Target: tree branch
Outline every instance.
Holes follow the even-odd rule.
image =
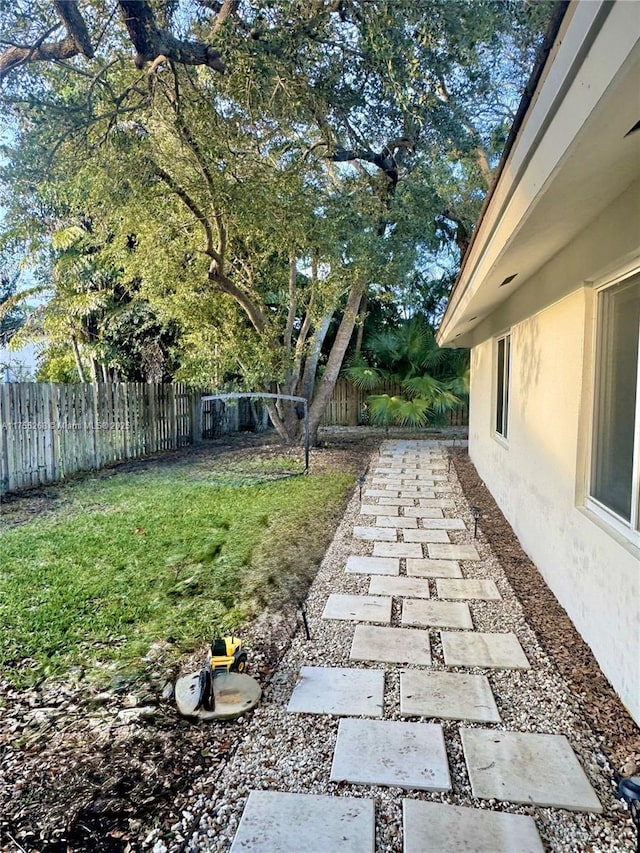
[[[296,289],[295,289],[297,269],[295,256],[291,253],[289,260],[289,303],[287,319],[284,334],[284,346],[287,353],[291,352],[293,329],[296,313]]]
[[[199,170],[203,177],[209,190],[212,201],[216,198],[217,193],[212,174],[205,157],[197,141],[184,121],[180,112],[177,102],[173,104],[176,114],[176,125],[183,140],[192,152]],[[213,211],[213,222],[218,240],[218,260],[221,272],[224,273],[224,264],[226,251],[227,235],[226,229],[222,215],[218,210]]]
[[[396,154],[397,150],[415,150],[414,141],[406,137],[399,137],[386,144],[379,154],[368,148],[357,148],[349,149],[342,147],[338,147],[329,155],[329,159],[334,162],[364,161],[373,164],[383,172],[390,183],[392,193],[398,181],[398,164]]]
[[[218,250],[214,246],[213,232],[210,223],[205,215],[198,205],[184,189],[170,174],[154,161],[151,161],[154,172],[180,199],[200,223],[205,233],[206,244],[205,253],[212,258],[219,270],[223,261]]]
[[[136,52],[135,63],[140,70],[148,62],[159,64],[166,59],[184,65],[205,65],[220,73],[226,71],[220,52],[210,45],[202,42],[181,40],[159,25],[152,7],[148,0],[118,0],[117,7]],[[55,61],[69,59],[79,54],[89,59],[94,58],[94,50],[88,28],[75,0],[54,0],[53,6],[66,31],[65,38],[55,42],[48,42],[47,38],[62,25],[58,24],[51,28],[33,45],[13,45],[0,53],[0,81],[14,68],[25,63],[36,61]],[[216,35],[226,19],[236,11],[238,0],[225,0],[219,6],[217,19],[212,32]]]
[[[34,45],[26,46],[14,45],[0,54],[0,82],[14,68],[24,63],[35,61],[56,61],[70,58],[80,53],[88,58],[93,58],[94,53],[89,34],[86,24],[74,0],[56,0],[54,6],[59,17],[67,32],[65,38],[55,42],[47,42],[46,39],[62,25],[58,24],[48,29]]]
[[[250,297],[239,288],[226,276],[219,273],[216,265],[212,263],[209,272],[209,280],[216,286],[218,290],[225,293],[233,298],[245,312],[257,332],[262,333],[268,325],[268,318],[264,313],[250,298]]]
[[[462,218],[449,209],[441,212],[440,218],[448,220],[455,223],[455,230],[454,239],[460,251],[461,257],[464,256],[469,245],[471,237],[469,226],[464,222]]]
[[[118,0],[121,16],[137,53],[135,61],[137,67],[142,69],[147,62],[152,62],[162,55],[175,62],[186,65],[205,65],[221,73],[225,71],[225,66],[221,59],[221,53],[205,43],[180,40],[158,26],[152,9],[147,0]]]
[[[219,6],[219,8],[215,22],[212,31],[212,35],[217,35],[227,19],[236,12],[239,6],[239,0],[224,0]]]
[[[94,57],[94,52],[89,33],[86,23],[74,0],[55,0],[54,6],[58,15],[64,23],[67,30],[68,34],[72,36],[81,54],[90,59]]]
[[[296,357],[299,365],[301,364],[303,351],[311,325],[311,320],[312,312],[314,307],[318,277],[318,261],[317,256],[314,252],[311,259],[311,280],[310,295],[304,319],[296,344]],[[300,368],[298,366],[298,373]]]

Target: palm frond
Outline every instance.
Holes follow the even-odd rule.
[[[393,402],[402,398],[393,397],[387,394],[371,395],[368,399],[370,417],[373,423],[381,425],[387,425],[393,422],[393,412],[395,403]]]
[[[409,397],[420,397],[432,401],[438,398],[443,389],[443,383],[432,376],[427,374],[403,380],[402,388],[407,392]]]
[[[376,368],[369,365],[362,355],[358,355],[353,357],[348,365],[343,371],[343,375],[346,377],[358,388],[365,391],[370,391],[377,387],[381,382],[383,378],[381,371]]]
[[[398,405],[394,414],[394,422],[401,426],[418,427],[423,427],[427,425],[431,409],[428,401],[420,397],[409,400],[400,398]]]

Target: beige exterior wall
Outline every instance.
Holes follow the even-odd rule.
[[[624,268],[640,262],[637,230],[630,232],[628,221],[637,222],[637,187],[622,197],[573,243],[555,257],[484,323],[472,352],[470,427],[470,456],[527,552],[595,655],[598,662],[636,721],[640,722],[640,551],[582,506],[588,465],[593,383],[593,281]],[[511,375],[509,433],[507,442],[495,436],[495,336],[507,331],[511,332]]]

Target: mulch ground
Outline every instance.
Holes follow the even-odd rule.
[[[530,559],[526,555],[514,533],[475,468],[466,450],[458,448],[451,451],[454,466],[465,496],[471,506],[479,507],[481,514],[479,527],[491,546],[523,608],[525,617],[544,649],[578,698],[585,717],[592,729],[602,740],[604,751],[609,757],[613,768],[625,776],[640,773],[640,731],[624,707],[600,668],[592,653]]]

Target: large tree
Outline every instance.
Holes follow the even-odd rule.
[[[0,61],[5,73],[5,108],[17,131],[4,181],[13,185],[6,197],[15,237],[49,236],[87,216],[105,232],[98,263],[139,284],[135,297],[146,301],[163,321],[178,321],[187,344],[182,373],[209,383],[222,363],[244,388],[302,394],[310,400],[312,436],[316,432],[356,326],[364,324],[368,295],[392,299],[430,270],[442,246],[464,251],[533,49],[550,4],[410,0],[272,1],[268,2],[19,4],[7,10],[13,39]],[[297,411],[289,405],[271,408],[271,418],[284,439],[294,440],[299,430]],[[65,25],[69,54],[61,58],[51,40]],[[192,368],[209,364],[210,374],[194,376]]]

